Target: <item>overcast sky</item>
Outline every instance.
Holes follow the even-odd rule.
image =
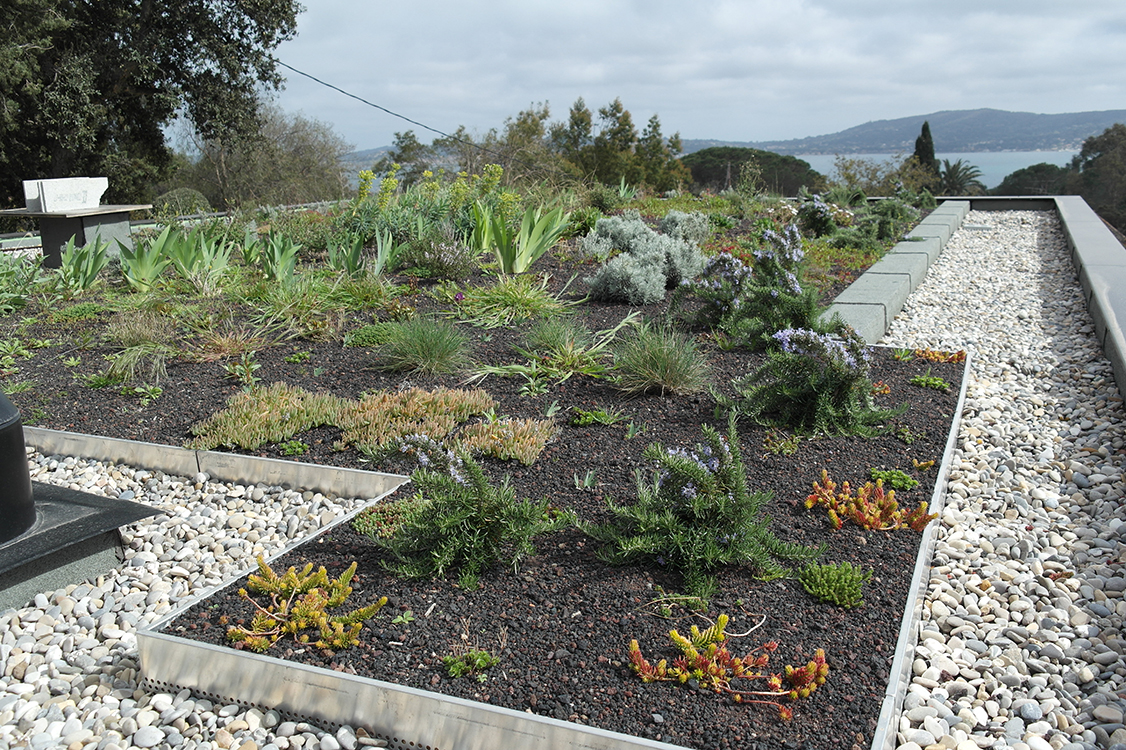
[[[985,108],[1044,113],[1126,109],[1126,0],[944,0],[560,0],[410,0],[378,3],[353,0],[306,0],[296,38],[277,48],[279,60],[359,96],[445,133],[463,124],[472,132],[485,132],[535,102],[549,102],[553,119],[565,119],[572,103],[581,96],[593,112],[619,96],[640,129],[655,112],[666,136],[678,130],[683,138],[753,141],[786,139],[832,133],[867,122],[949,110]],[[328,123],[358,150],[391,144],[395,132],[411,129],[428,144],[436,135],[285,70],[289,83],[276,99],[283,109]]]

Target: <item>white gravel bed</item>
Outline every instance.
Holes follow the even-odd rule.
[[[288,491],[277,487],[230,485],[210,481],[206,473],[187,479],[155,472],[70,458],[61,460],[29,453],[32,479],[112,497],[122,497],[153,506],[155,516],[122,529],[127,558],[123,565],[104,577],[37,596],[33,606],[0,614],[0,747],[65,748],[72,750],[113,750],[117,748],[239,748],[243,750],[334,750],[386,745],[346,726],[332,735],[310,725],[283,721],[276,712],[217,705],[191,698],[186,690],[177,695],[148,693],[140,688],[135,633],[191,597],[252,566],[257,555],[269,556],[294,540],[306,537],[364,502],[356,499],[329,498],[317,493]]]
[[[1121,631],[1126,609],[1126,535],[1122,477],[1124,435],[1122,401],[1097,343],[1053,212],[972,212],[895,321],[883,344],[973,351],[973,369],[930,581],[914,675],[899,721],[899,749],[991,747],[1126,750],[1126,638]],[[84,750],[143,747],[335,750],[383,744],[348,726],[335,733],[282,720],[275,712],[215,705],[188,695],[151,694],[139,688],[135,631],[205,589],[356,507],[361,502],[259,486],[227,486],[201,475],[188,479],[96,462],[31,455],[32,478],[153,505],[159,515],[124,529],[128,560],[109,576],[38,596],[32,606],[0,614],[0,746]]]
[[[1126,614],[1126,534],[1122,478],[1124,434],[1122,399],[1100,348],[1054,211],[971,212],[881,343],[972,351],[972,372],[920,630],[920,645],[899,725],[899,750],[934,748],[1126,749],[1126,670],[1123,619]]]

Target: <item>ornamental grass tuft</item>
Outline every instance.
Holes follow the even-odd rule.
[[[645,323],[635,328],[619,342],[615,350],[616,388],[631,394],[658,392],[662,395],[682,395],[700,392],[706,389],[710,380],[710,367],[691,337],[681,333],[666,323],[656,324]]]
[[[386,341],[377,347],[378,366],[383,369],[408,373],[419,373],[431,375],[457,372],[467,367],[470,363],[467,338],[455,325],[447,321],[426,317],[420,317],[388,325],[385,332]]]

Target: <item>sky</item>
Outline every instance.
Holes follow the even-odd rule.
[[[553,120],[566,120],[571,105],[581,96],[593,113],[619,97],[639,130],[656,113],[666,136],[678,131],[682,138],[755,142],[831,134],[863,123],[950,110],[987,108],[1048,114],[1126,108],[1126,2],[1119,0],[944,0],[534,0],[414,0],[376,3],[363,0],[305,0],[295,39],[282,43],[274,53],[282,62],[380,106],[447,134],[463,124],[470,133],[483,133],[535,103],[548,102]],[[284,111],[327,123],[357,150],[390,145],[396,132],[411,130],[426,144],[437,135],[284,69],[288,82],[275,101]]]

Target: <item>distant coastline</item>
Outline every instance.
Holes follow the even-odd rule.
[[[960,159],[981,170],[981,182],[989,189],[995,188],[1010,174],[1020,169],[1040,163],[1049,163],[1058,166],[1066,166],[1079,151],[1067,150],[1065,151],[1014,151],[937,153],[936,158],[954,162]],[[814,170],[828,177],[832,176],[836,154],[800,154],[795,156],[809,163]],[[896,156],[904,157],[910,154],[844,154],[847,159],[867,159],[883,162]]]

